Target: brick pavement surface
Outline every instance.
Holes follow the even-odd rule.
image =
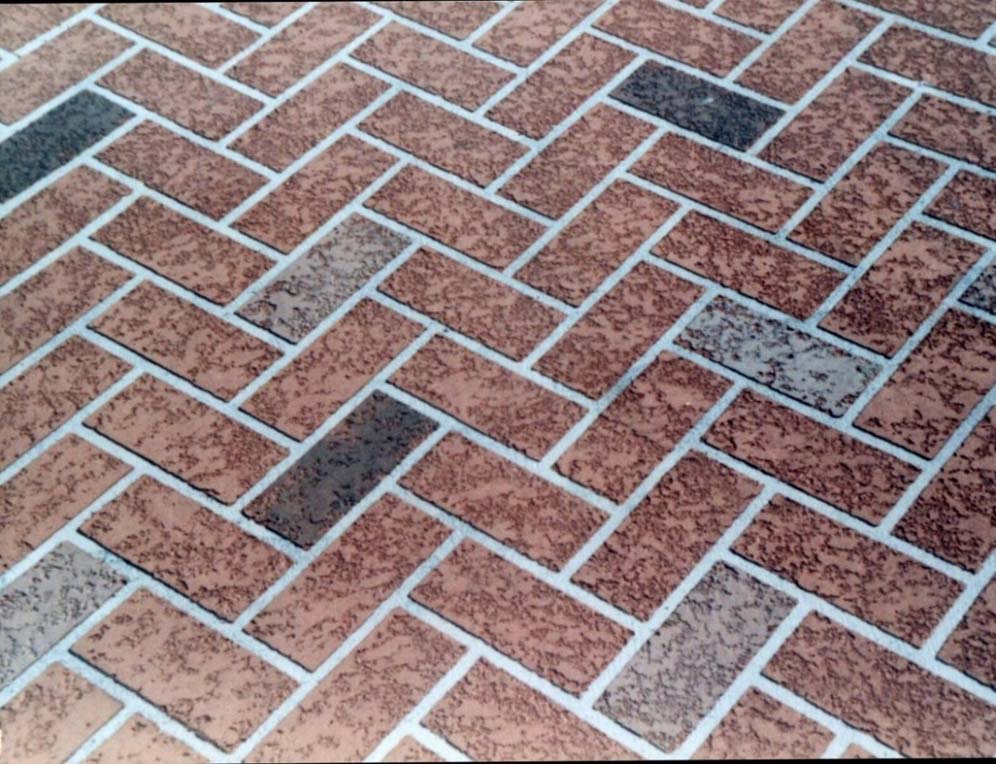
[[[0,13],[0,762],[7,764],[907,756],[996,756],[996,0],[486,0],[471,2],[2,5]]]

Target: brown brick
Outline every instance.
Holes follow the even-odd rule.
[[[405,736],[400,743],[380,760],[384,762],[443,762],[443,759],[416,741],[410,736]]]
[[[928,458],[934,457],[961,422],[996,382],[996,327],[960,311],[952,310],[947,312],[863,410],[855,422],[857,426]]]
[[[392,2],[376,2],[379,6],[441,32],[457,39],[464,39],[502,8],[498,3],[484,0],[401,0]]]
[[[954,666],[980,682],[991,687],[996,686],[996,620],[996,582],[990,582],[974,602],[957,627],[948,638],[938,654],[939,659]]]
[[[254,394],[242,407],[245,411],[297,440],[303,440],[367,383],[422,331],[420,326],[372,300],[363,300]]]
[[[128,724],[122,727],[87,758],[87,764],[209,764],[207,760],[182,743],[162,732],[151,722],[140,715],[133,715]]]
[[[473,542],[463,541],[412,593],[412,598],[572,694],[579,695],[606,667],[631,636],[629,631]]]
[[[935,199],[927,210],[928,214],[992,239],[996,239],[996,181],[965,171],[960,171]]]
[[[87,4],[54,3],[50,4],[8,4],[0,9],[0,47],[13,51],[28,43],[37,36],[61,23],[85,8]]]
[[[80,528],[80,532],[225,620],[233,621],[291,566],[288,558],[223,518],[149,477],[144,475],[123,493],[96,513]]]
[[[220,4],[226,9],[250,19],[265,26],[274,26],[302,6],[304,2],[230,2]]]
[[[563,567],[605,520],[602,513],[578,498],[456,433],[450,433],[400,480],[404,487],[539,563],[556,570]]]
[[[996,117],[960,105],[925,93],[897,125],[890,130],[891,134],[917,144],[981,166],[992,171],[996,171]]]
[[[401,610],[394,610],[249,754],[248,762],[291,762],[358,761],[365,758],[460,658],[464,649],[451,639]]]
[[[561,313],[519,292],[429,249],[421,248],[379,286],[380,291],[516,360],[520,360],[529,354],[534,347],[553,331],[564,317]]]
[[[938,27],[970,38],[979,37],[996,18],[996,8],[987,0],[867,0],[871,4],[907,16],[920,22]]]
[[[249,623],[247,632],[313,672],[416,570],[451,533],[448,527],[389,494],[366,510],[361,517]]]
[[[801,185],[770,173],[673,133],[669,133],[648,150],[634,166],[632,171],[639,176],[773,233],[783,226],[810,195],[809,190]]]
[[[705,436],[707,443],[847,512],[876,525],[888,512],[917,475],[917,470],[910,465],[853,438],[833,430],[751,391],[744,391],[717,421]]]
[[[522,66],[527,66],[568,32],[582,19],[594,10],[599,4],[598,0],[575,0],[569,3],[526,3],[519,5],[474,42],[474,46]]]
[[[299,170],[240,217],[234,225],[239,231],[268,244],[281,252],[288,253],[394,164],[395,158],[365,142],[351,136],[344,136]]]
[[[776,29],[802,4],[803,0],[726,0],[716,11],[717,15],[736,21],[764,32],[772,32]]]
[[[907,756],[928,758],[947,757],[988,756],[996,749],[996,708],[943,679],[816,613],[811,613],[801,624],[764,669],[765,675],[855,728],[871,735]]]
[[[148,591],[139,590],[74,645],[72,652],[226,751],[230,751],[246,739],[295,688],[293,681],[264,661]]]
[[[493,267],[505,267],[533,243],[545,231],[542,225],[453,185],[414,166],[406,166],[378,191],[366,201],[365,205]]]
[[[622,180],[612,182],[605,191],[572,219],[559,234],[515,274],[516,278],[574,306],[578,306],[677,209],[677,204]]]
[[[143,375],[85,421],[87,425],[220,501],[230,504],[256,483],[286,455],[286,450],[154,377]]]
[[[441,336],[435,336],[392,376],[390,381],[397,386],[439,408],[499,441],[536,459],[541,458],[583,414],[582,408]]]

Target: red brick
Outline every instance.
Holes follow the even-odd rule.
[[[974,602],[961,621],[946,641],[938,654],[939,659],[957,668],[982,683],[991,687],[996,686],[996,641],[994,637],[996,622],[996,582],[990,582]]]
[[[356,522],[324,551],[286,588],[247,625],[246,632],[314,672],[434,551],[451,534],[448,527],[389,494],[366,510]]]
[[[380,291],[516,360],[521,360],[560,323],[564,315],[525,295],[429,249],[421,248],[379,286]]]
[[[980,36],[996,18],[996,9],[989,0],[866,0],[872,5],[907,16],[925,24],[932,25],[971,38]]]
[[[821,0],[787,31],[751,65],[746,69],[736,82],[771,97],[790,103],[797,101],[822,78],[876,26],[879,18],[829,0]]]
[[[154,724],[138,714],[132,716],[128,724],[121,728],[88,757],[87,764],[209,764],[207,760],[182,743],[162,732]]]
[[[72,646],[72,652],[226,751],[231,751],[248,737],[296,687],[294,682],[269,664],[146,590],[139,590]]]
[[[384,762],[443,762],[443,759],[416,741],[410,736],[405,736],[400,743],[380,760]]]
[[[488,117],[532,138],[540,139],[566,118],[586,100],[624,68],[635,56],[630,52],[590,35],[582,34],[541,67],[487,113]]]
[[[575,574],[571,580],[615,606],[645,621],[650,617],[693,569],[760,491],[758,484],[733,470],[697,452],[690,452],[671,469],[603,544]]]
[[[673,133],[669,133],[648,150],[634,166],[632,171],[639,176],[773,233],[782,227],[811,194],[806,187],[768,172]]]
[[[71,16],[86,8],[88,4],[53,3],[51,4],[8,4],[0,9],[0,47],[13,51],[28,43],[34,38],[66,20]]]
[[[511,72],[397,23],[392,23],[356,49],[352,55],[357,59],[386,73],[470,110],[478,109],[489,97],[515,77]]]
[[[397,386],[439,408],[499,441],[536,459],[541,458],[570,428],[584,414],[581,407],[543,388],[441,336],[435,336],[392,376],[390,381]]]
[[[934,457],[954,431],[996,382],[996,327],[965,313],[953,310],[947,312],[863,410],[856,420],[857,426],[928,458]]]
[[[943,164],[923,155],[880,142],[851,170],[792,232],[792,240],[852,265],[858,264],[875,245],[908,211],[944,170]]]
[[[744,34],[651,0],[623,0],[595,22],[599,29],[666,56],[719,76],[726,75],[757,46],[758,41]]]
[[[597,0],[575,0],[569,3],[559,2],[523,3],[507,14],[473,43],[476,47],[522,66],[527,66],[569,31],[600,4]]]
[[[891,247],[876,260],[874,264],[820,323],[821,327],[890,357],[898,350],[940,304],[955,283],[965,274],[984,252],[983,248],[919,223],[913,223]]]
[[[137,179],[154,189],[217,220],[236,207],[265,183],[265,179],[257,173],[154,123],[144,122],[97,155],[100,160]]]
[[[411,597],[573,695],[579,695],[606,667],[631,636],[629,631],[473,542],[463,541],[412,593]]]
[[[851,437],[840,433],[750,391],[741,394],[705,435],[707,443],[851,514],[873,524],[880,522],[918,474],[914,467]]]
[[[494,181],[527,150],[523,145],[407,93],[401,92],[360,124],[362,130],[417,156],[433,165],[455,174],[481,187],[485,187]]]
[[[0,372],[5,371],[63,330],[129,280],[132,274],[85,249],[76,247],[0,299]]]
[[[653,133],[653,126],[600,103],[591,109],[506,183],[501,187],[501,195],[552,218],[561,217],[646,139]]]
[[[803,0],[726,0],[716,11],[717,15],[730,19],[765,32],[771,32],[778,28],[791,14],[801,6]]]
[[[962,591],[962,585],[913,559],[782,496],[775,496],[733,545],[733,551],[852,614],[918,646],[922,645]]]
[[[498,3],[484,0],[417,0],[402,0],[394,2],[378,2],[377,5],[458,39],[464,39],[502,8]]]
[[[493,267],[505,267],[533,243],[545,231],[542,225],[453,185],[411,165],[405,167],[377,192],[366,201],[365,205]]]
[[[583,501],[458,434],[450,433],[400,480],[404,487],[526,556],[552,569],[560,570],[606,519],[603,514]]]
[[[243,233],[264,242],[285,253],[292,250],[394,164],[395,158],[365,142],[351,136],[344,136],[299,170],[240,217],[233,226]]]
[[[620,179],[614,182],[597,198],[573,218],[559,234],[515,274],[516,278],[574,306],[578,306],[661,225],[677,210],[677,204]]]
[[[226,9],[250,19],[265,26],[274,26],[280,22],[303,5],[303,2],[231,2],[220,4]]]
[[[16,122],[78,82],[89,76],[125,51],[132,43],[118,35],[89,21],[82,21],[0,71],[0,121],[9,124]]]
[[[255,393],[241,408],[247,412],[293,438],[303,440],[365,385],[422,331],[420,326],[376,302],[364,299]]]
[[[366,757],[461,657],[464,649],[451,639],[401,610],[395,610],[372,632],[285,717],[248,756],[247,762],[289,762],[359,761]]]
[[[77,337],[71,337],[33,366],[0,389],[0,468],[5,467],[30,449],[104,391],[129,370],[128,364],[86,341]]]
[[[85,421],[87,425],[220,501],[230,504],[256,483],[286,455],[286,450],[205,405],[181,393],[174,388],[148,375],[143,375]]]
[[[906,756],[930,758],[947,757],[988,756],[996,749],[996,708],[943,679],[814,612],[808,616],[785,643],[764,670],[766,676],[860,731],[866,732]]]
[[[928,214],[992,239],[996,239],[996,181],[961,170],[935,199],[927,210]]]
[[[230,145],[233,149],[274,170],[281,171],[335,130],[343,125],[388,89],[388,84],[344,64],[336,64],[265,117]]]
[[[996,171],[996,118],[983,113],[925,93],[897,125],[890,130],[891,134],[917,144],[981,166],[989,170]]]

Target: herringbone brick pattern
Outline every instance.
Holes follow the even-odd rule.
[[[0,756],[3,763],[670,758],[996,755],[996,1],[992,0],[542,0],[535,2],[236,3],[2,6],[0,14]]]

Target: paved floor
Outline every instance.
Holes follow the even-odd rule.
[[[996,131],[996,0],[574,0],[562,2],[1,6],[0,21],[0,758],[3,763],[649,758],[996,755]]]

